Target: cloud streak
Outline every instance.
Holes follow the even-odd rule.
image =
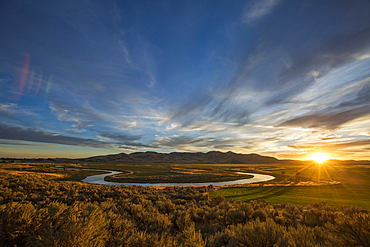
[[[347,28],[340,31],[329,31],[325,36],[321,34],[334,27],[324,23],[315,32],[316,36],[307,33],[293,38],[284,34],[272,41],[271,36],[279,35],[280,25],[286,23],[284,19],[272,25],[259,37],[254,45],[249,49],[241,60],[235,72],[225,87],[220,88],[210,94],[197,98],[178,106],[170,113],[169,122],[176,122],[183,126],[188,126],[205,120],[246,124],[258,120],[257,116],[263,111],[275,108],[285,110],[294,105],[298,105],[291,100],[302,94],[316,84],[323,78],[339,68],[345,68],[358,61],[355,57],[367,53],[370,48],[370,25],[363,23],[364,19],[370,21],[369,17],[363,14],[356,16],[357,8],[349,8],[346,13],[351,15],[352,19]],[[309,114],[304,120],[313,119],[309,127],[324,127],[333,128],[369,113],[366,109],[368,89],[364,88],[356,99],[352,99],[352,107],[343,97],[336,102],[338,108],[347,104],[347,109],[326,112],[317,112]],[[257,12],[253,16],[265,16],[261,13],[269,13],[270,9],[277,4],[277,1],[264,1],[257,4],[265,7],[250,8],[251,13]],[[324,21],[321,16],[306,15],[299,18],[305,21],[309,18],[313,18],[313,22]],[[279,126],[298,124],[300,117],[285,121]],[[352,79],[344,82],[342,86],[357,82]],[[367,74],[363,74],[354,80],[362,79]],[[354,102],[362,102],[362,106],[356,106]],[[293,32],[297,31],[297,27],[293,25]],[[333,85],[339,82],[329,82]],[[340,13],[334,18],[339,18]]]
[[[258,20],[267,15],[271,13],[273,9],[280,1],[281,0],[263,0],[259,1],[256,1],[252,6],[251,8],[247,10],[243,16],[243,22],[248,24]]]
[[[13,140],[33,142],[40,143],[52,143],[56,144],[77,146],[99,148],[116,149],[120,149],[125,148],[134,149],[140,147],[148,147],[150,146],[135,142],[141,138],[137,136],[129,136],[119,135],[115,136],[111,135],[113,137],[109,140],[101,141],[95,139],[87,138],[83,138],[58,134],[53,132],[33,129],[34,128],[27,128],[16,126],[11,126],[0,124],[0,139],[9,140]]]
[[[24,142],[8,141],[0,141],[0,144],[3,145],[13,145],[28,146],[32,146],[49,147],[60,147],[60,145],[45,144],[31,143]]]

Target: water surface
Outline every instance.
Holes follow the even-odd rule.
[[[215,182],[197,182],[189,183],[185,182],[179,183],[123,183],[106,181],[103,179],[107,176],[118,174],[123,172],[104,170],[98,170],[101,171],[105,171],[108,173],[102,174],[89,176],[81,181],[93,184],[116,185],[122,185],[129,186],[133,185],[142,186],[195,186],[223,185],[247,184],[259,182],[263,182],[275,179],[275,177],[268,175],[252,173],[236,172],[238,174],[248,175],[252,175],[252,178],[242,179],[229,181]]]

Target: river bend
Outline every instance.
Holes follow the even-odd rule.
[[[108,173],[102,174],[89,176],[85,178],[82,182],[94,184],[115,185],[121,185],[130,186],[134,185],[139,186],[158,186],[162,187],[169,186],[198,186],[221,185],[227,185],[244,184],[248,184],[273,180],[275,177],[268,175],[252,173],[236,172],[238,174],[248,175],[252,175],[254,177],[252,178],[235,180],[231,181],[213,182],[197,182],[189,183],[185,182],[179,183],[127,183],[111,182],[103,180],[105,177],[121,173],[123,172],[104,170],[98,170],[101,171],[105,171]]]

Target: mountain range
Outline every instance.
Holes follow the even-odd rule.
[[[227,152],[211,151],[206,153],[198,152],[182,152],[162,153],[147,151],[149,152],[137,152],[129,154],[123,153],[106,155],[102,156],[97,156],[91,157],[84,159],[80,159],[89,162],[110,162],[133,163],[163,163],[196,164],[254,164],[275,163],[282,162],[274,157],[263,156],[256,154],[242,154],[231,152],[232,151]]]

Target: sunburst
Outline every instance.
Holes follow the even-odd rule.
[[[320,164],[331,158],[328,154],[320,152],[316,152],[318,153],[315,153],[308,157],[307,160],[313,160]]]

